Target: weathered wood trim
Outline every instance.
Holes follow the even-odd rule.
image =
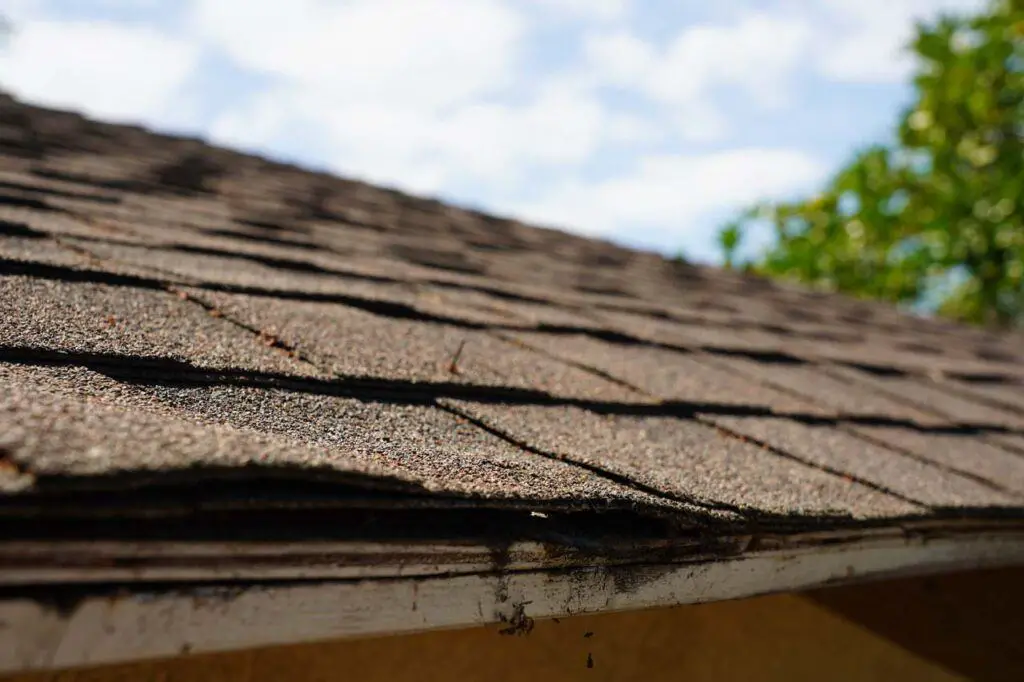
[[[1024,563],[1024,534],[1018,531],[902,538],[869,536],[858,542],[751,551],[733,558],[666,564],[584,567],[539,571],[491,571],[474,574],[257,584],[227,583],[216,586],[182,585],[171,587],[137,585],[131,590],[86,593],[58,602],[11,596],[0,602],[0,620],[8,625],[0,631],[0,672],[127,661],[192,652],[212,652],[355,636],[458,627],[502,621],[514,629],[528,628],[538,618],[720,600],[882,577]]]
[[[781,534],[748,534],[701,538],[668,538],[660,539],[604,538],[597,547],[591,542],[586,548],[532,541],[504,543],[415,541],[382,542],[354,541],[238,542],[224,541],[22,541],[0,542],[0,586],[58,585],[92,583],[201,582],[312,580],[447,576],[500,571],[504,572],[661,563],[674,564],[714,561],[754,552],[872,543],[884,540],[911,544],[935,537],[954,538],[975,534],[1024,535],[1024,524],[1016,521],[986,522],[964,520],[939,522],[917,521],[901,526],[810,531]]]

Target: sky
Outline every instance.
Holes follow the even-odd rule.
[[[982,0],[161,0],[0,0],[0,11],[15,28],[0,51],[0,88],[26,101],[76,110],[109,121],[140,123],[161,131],[202,135],[208,141],[540,224],[706,262],[720,259],[714,236],[722,222],[753,201],[798,197],[816,191],[860,146],[887,140],[900,111],[909,101],[913,59],[904,49],[918,20],[979,7]],[[746,239],[746,256],[763,249],[771,238],[766,232]]]

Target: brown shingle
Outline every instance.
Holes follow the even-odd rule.
[[[837,367],[828,369],[831,372],[846,377],[861,385],[871,385],[889,394],[906,400],[924,409],[947,417],[951,420],[964,423],[993,425],[1019,429],[1024,429],[1024,415],[1019,415],[987,405],[978,401],[964,398],[950,391],[948,387],[925,378],[902,376],[879,376],[848,368]]]
[[[651,347],[615,344],[581,335],[567,336],[526,332],[508,332],[508,336],[557,357],[598,370],[627,383],[661,400],[690,402],[697,410],[704,403],[712,413],[714,405],[727,405],[772,411],[822,415],[832,413],[810,402],[785,394],[702,361],[703,354]]]
[[[881,443],[903,449],[916,455],[924,460],[933,462],[954,471],[965,473],[1010,492],[1014,493],[1024,502],[1024,457],[993,446],[973,436],[937,434],[917,431],[912,429],[868,426],[855,426],[855,430],[873,438]]]
[[[260,345],[254,336],[167,291],[87,282],[61,282],[18,276],[0,279],[0,346],[68,354],[110,356],[110,364],[129,363],[133,358],[173,360],[203,369],[244,369],[295,374],[317,374],[310,368],[280,352]]]
[[[961,475],[952,474],[946,470],[857,438],[832,426],[808,425],[785,419],[775,419],[717,416],[712,421],[739,433],[832,470],[846,473],[920,503],[935,507],[983,507],[1019,504],[1020,498],[1010,494],[996,492],[993,487]]]
[[[222,478],[235,468],[251,479],[268,478],[289,470],[373,489],[395,489],[411,493],[555,503],[564,507],[647,506],[680,507],[559,462],[531,455],[434,407],[361,401],[295,392],[227,387],[133,387],[81,368],[46,368],[0,365],[0,380],[9,388],[0,398],[0,425],[5,453],[47,489],[61,488],[80,478],[76,486],[117,488],[116,474],[131,474],[136,485],[172,475],[185,483]]]
[[[214,293],[194,290],[193,294],[231,317],[281,340],[322,366],[340,375],[351,377],[373,377],[402,382],[465,383],[476,385],[542,391],[553,396],[599,401],[641,401],[639,397],[613,383],[524,349],[479,330],[380,315],[339,304],[281,300],[273,298]]]
[[[848,516],[861,517],[912,515],[922,509],[854,482],[827,473],[717,432],[714,428],[689,420],[658,417],[639,417],[598,414],[571,407],[485,405],[453,400],[455,406],[523,444],[573,461],[610,471],[671,495],[707,505],[743,509],[755,514]]]
[[[19,438],[3,445],[37,472],[65,473],[64,482],[113,470],[159,476],[272,462],[302,478],[324,469],[358,479],[362,486],[401,484],[418,495],[459,496],[512,504],[622,505],[720,520],[880,521],[909,515],[1024,512],[1024,448],[1019,333],[991,333],[909,316],[885,306],[695,265],[319,174],[136,129],[108,125],[99,137],[79,118],[0,100],[32,142],[0,175],[0,269],[0,357],[6,430]],[[189,169],[197,158],[217,169],[199,183],[158,171]]]
[[[844,414],[875,418],[908,420],[921,424],[941,424],[949,421],[916,408],[904,401],[898,401],[882,393],[836,378],[819,368],[809,365],[796,365],[757,361],[740,357],[714,357],[715,364],[748,377],[753,381],[761,381],[821,405],[830,407]]]

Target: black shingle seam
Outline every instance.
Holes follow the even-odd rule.
[[[856,429],[843,426],[839,426],[844,432],[861,440],[889,450],[927,465],[935,467],[946,472],[967,478],[979,484],[1006,495],[1019,499],[1024,500],[1024,494],[1009,488],[989,479],[958,467],[953,467],[918,454],[906,448],[901,447],[889,441],[875,438]]]
[[[519,325],[496,325],[470,321],[456,317],[425,312],[409,304],[370,299],[339,293],[321,293],[225,284],[206,281],[187,281],[180,275],[161,269],[167,279],[148,278],[137,276],[112,275],[105,271],[79,269],[0,258],[0,274],[20,274],[45,279],[76,282],[91,282],[116,286],[133,286],[141,288],[165,288],[170,285],[186,285],[206,291],[318,303],[337,303],[385,317],[422,322],[444,324],[470,330],[520,331],[527,330],[560,335],[582,334],[614,343],[662,348],[685,353],[692,352],[690,348],[652,342],[613,330],[578,326],[553,325],[542,323],[533,326]],[[728,350],[727,354],[764,362],[803,362],[798,359],[771,352]],[[85,248],[78,250],[95,259],[105,260]],[[158,270],[150,265],[139,269]],[[58,239],[59,244],[72,248]]]
[[[186,290],[173,286],[167,287],[168,292],[177,296],[183,300],[202,308],[209,313],[222,319],[243,331],[251,335],[265,345],[283,351],[298,361],[304,364],[322,371],[314,360],[304,353],[300,348],[281,339],[277,336],[249,324],[233,315],[228,314],[198,297],[192,295]]]
[[[668,501],[713,512],[717,515],[726,514],[742,519],[746,528],[755,532],[806,530],[812,527],[834,527],[871,525],[871,522],[847,513],[836,514],[827,512],[797,513],[773,512],[757,507],[729,503],[662,490],[600,466],[537,447],[508,433],[504,429],[444,401],[438,405],[443,409],[516,446],[533,454],[573,465],[606,479]],[[928,506],[893,493],[883,487],[868,483],[867,487],[876,492],[890,496],[921,511],[920,516],[912,514],[909,518],[931,517],[935,512]],[[782,452],[782,457],[812,469],[832,475],[835,473]],[[733,439],[734,435],[707,421],[702,424],[716,430],[724,437]],[[846,474],[838,475],[852,484],[859,484],[859,480]],[[737,436],[738,440],[753,443],[753,439]],[[714,523],[719,524],[729,519],[715,518]]]
[[[485,329],[486,325],[450,317],[426,313],[406,304],[367,299],[356,296],[283,290],[270,290],[257,287],[230,285],[199,281],[191,282],[176,274],[165,279],[113,273],[105,270],[85,270],[39,263],[0,258],[0,275],[23,275],[35,278],[69,282],[84,282],[149,289],[166,289],[170,286],[183,285],[214,292],[266,297],[298,301],[341,304],[375,314],[400,319],[447,324],[468,329]],[[94,253],[88,252],[92,258],[98,258]]]
[[[1003,401],[996,397],[992,397],[971,391],[969,388],[961,387],[954,381],[937,381],[936,383],[951,393],[967,400],[971,400],[987,406],[1020,415],[1024,415],[1024,409],[1019,405],[1013,404],[1007,401]],[[1014,381],[1014,385],[1024,394],[1024,382],[1018,384]],[[1001,382],[997,385],[1006,385]]]
[[[413,286],[429,285],[453,291],[471,291],[491,296],[503,300],[544,305],[559,310],[566,310],[583,315],[588,312],[585,308],[550,299],[513,292],[498,287],[426,277],[406,279],[352,271],[336,267],[328,267],[293,258],[279,257],[176,242],[156,244],[125,240],[117,240],[99,236],[74,235],[79,240],[135,247],[158,251],[163,250],[245,260],[288,271],[328,275],[356,281]],[[348,256],[326,244],[318,242],[298,245],[303,248],[317,249],[342,257]],[[202,232],[225,238],[239,237],[244,240],[252,236],[234,232],[196,228]],[[295,246],[294,242],[279,240],[278,245]],[[38,232],[42,236],[48,233]]]
[[[925,425],[909,420],[838,412],[833,416],[793,412],[751,405],[743,416],[764,416],[790,420],[811,426],[850,424],[864,426],[902,428],[928,433],[946,435],[983,435],[988,432],[997,433],[1018,433],[1018,431],[1005,426],[985,423],[977,424],[953,421],[946,425]],[[676,406],[691,417],[703,412],[710,414],[724,414],[713,409],[704,410],[697,407],[698,403],[660,399],[637,385],[588,364],[570,359],[506,334],[491,332],[497,337],[550,359],[576,368],[621,386],[635,393],[652,398],[667,409]],[[748,375],[728,365],[714,363],[710,365],[751,382],[766,385],[773,389],[802,399],[806,402],[810,400],[801,394]],[[699,355],[691,353],[691,357],[697,362],[702,362]],[[737,412],[743,412],[744,408],[734,406]]]
[[[748,359],[757,362],[773,364],[807,364],[805,360],[779,352],[738,349],[726,349],[696,345],[691,347],[653,342],[613,330],[591,327],[539,323],[531,326],[524,324],[517,325],[476,322],[453,316],[426,312],[410,304],[364,298],[359,296],[336,293],[321,293],[225,284],[198,281],[189,285],[195,288],[207,291],[305,302],[339,304],[388,318],[446,325],[463,329],[482,331],[531,331],[556,335],[572,335],[579,334],[618,344],[660,348],[676,352],[689,353],[696,351]]]
[[[468,321],[461,318],[425,312],[409,304],[376,300],[343,294],[264,289],[259,287],[232,285],[198,281],[188,281],[178,274],[148,266],[139,269],[165,273],[161,278],[111,273],[104,270],[83,270],[74,268],[0,258],[0,275],[22,275],[61,281],[84,282],[151,289],[165,289],[176,286],[189,286],[207,291],[311,302],[340,304],[381,316],[418,322],[444,324],[465,329],[495,331],[531,331],[559,335],[581,334],[612,343],[649,347],[684,353],[700,352],[706,356],[739,357],[761,363],[776,364],[810,364],[821,369],[824,365],[773,351],[727,349],[697,345],[691,347],[652,342],[615,331],[597,328],[545,324],[541,323],[533,326],[519,325],[499,325]],[[758,378],[745,377],[780,391],[806,399],[808,397],[786,387]],[[94,260],[104,260],[88,249],[69,244],[55,236],[55,241],[65,247],[87,255]],[[736,372],[725,364],[715,364],[720,368]],[[975,427],[979,425],[960,424],[960,427]]]
[[[263,220],[241,217],[237,216],[233,218],[234,222],[246,226],[272,232],[297,232],[303,234],[309,234],[309,227],[301,225],[298,220],[290,220],[275,221]]]
[[[32,167],[29,172],[38,177],[107,190],[130,191],[134,188],[134,184],[126,180],[116,180],[104,179],[88,175],[42,167]]]
[[[925,464],[969,478],[980,484],[1009,495],[1020,497],[1020,494],[1006,489],[998,483],[972,473],[949,467],[888,442],[882,442],[857,430],[854,426],[882,426],[884,422],[894,426],[896,419],[860,418],[847,415],[843,420],[837,420],[837,426],[847,433],[861,440],[913,459]],[[981,435],[990,431],[998,433],[1014,433],[1012,429],[994,425],[952,425],[948,428],[935,429],[909,421],[904,427],[923,432],[931,432],[940,435]],[[749,381],[757,382],[776,390],[809,401],[813,401],[813,397],[805,395],[786,386],[756,376],[752,376],[725,363],[718,363],[711,359],[711,364],[718,368],[740,376]]]
[[[85,270],[42,263],[0,258],[0,276],[27,276],[32,278],[76,283],[83,282],[155,290],[165,290],[167,285],[164,281],[154,278],[123,274],[102,270]]]
[[[628,477],[615,474],[600,468],[569,459],[551,455],[514,440],[506,434],[489,427],[481,421],[464,414],[456,409],[443,403],[438,396],[431,396],[429,404],[436,408],[464,418],[475,427],[502,439],[523,451],[541,455],[587,471],[604,479],[653,496],[657,499],[662,499],[694,507],[721,512],[736,513],[741,519],[745,516],[727,508],[715,506],[722,503],[699,503],[694,501],[679,499],[655,488],[643,484]],[[321,371],[328,372],[316,363],[300,354],[297,348],[283,347]],[[253,334],[263,333],[235,319],[231,316],[224,315],[225,318]],[[196,299],[186,295],[187,300],[208,309],[211,307]],[[494,390],[488,387],[487,392]],[[336,375],[335,371],[328,373]],[[414,384],[418,389],[420,384]]]
[[[572,406],[600,414],[615,415],[669,417],[692,419],[700,413],[760,417],[779,416],[767,407],[676,402],[627,403],[560,397],[541,390],[469,383],[407,380],[345,375],[324,370],[295,347],[267,336],[259,330],[224,316],[218,315],[252,335],[253,340],[269,346],[274,346],[332,378],[328,379],[263,371],[223,367],[204,367],[173,358],[156,356],[134,356],[110,353],[72,352],[39,347],[0,346],[0,362],[45,366],[49,365],[82,367],[126,383],[197,387],[227,385],[258,389],[277,389],[311,394],[340,395],[361,399],[420,404],[444,398],[458,399],[485,404],[555,406]]]
[[[702,353],[694,356],[695,360],[719,370],[727,372],[749,382],[767,387],[782,394],[797,398],[806,403],[815,403],[817,398],[790,387],[762,376],[749,373],[738,368],[727,362],[718,362],[714,353]],[[821,365],[817,363],[809,363],[813,369],[820,369]],[[899,420],[911,424],[915,423],[908,420]],[[847,419],[856,418],[851,415],[847,415]],[[873,422],[877,417],[868,417]],[[893,421],[887,418],[883,421]],[[966,425],[957,425],[961,427]]]
[[[202,232],[213,236],[254,242],[263,244],[314,251],[328,251],[321,244],[307,241],[297,241],[265,234],[256,234],[249,232],[235,231],[227,229],[211,228],[204,228]],[[303,261],[293,261],[302,267]]]
[[[915,373],[905,369],[841,360],[812,360],[781,351],[732,348],[700,343],[686,345],[657,342],[620,331],[596,326],[539,324],[504,325],[469,321],[461,318],[422,311],[413,305],[338,293],[321,293],[193,281],[192,286],[209,291],[324,303],[337,303],[387,317],[451,325],[467,329],[521,331],[525,329],[553,335],[568,335],[579,334],[621,345],[649,347],[684,353],[699,351],[716,356],[745,358],[759,363],[824,366],[831,364],[843,365],[880,376],[900,376],[933,379],[924,372]],[[372,282],[414,287],[423,282],[335,270],[299,261],[249,254],[241,254],[183,244],[175,244],[158,247],[164,249],[208,255],[228,255],[275,267],[283,260],[291,267],[296,262],[308,272]],[[75,249],[97,259],[105,260],[93,252],[61,240],[59,235],[53,235],[24,225],[12,224],[12,236],[51,236],[66,247]],[[75,235],[74,240],[92,241],[152,249],[151,245],[128,241]],[[186,278],[174,272],[148,265],[143,268],[165,273],[170,282],[183,283]],[[40,277],[61,279],[58,268],[35,274]],[[1016,383],[1016,377],[1002,376],[1003,383]],[[131,286],[130,282],[118,280],[104,283]],[[71,281],[83,281],[83,275],[76,273]],[[570,308],[548,301],[553,308]],[[4,264],[0,258],[0,273],[4,273]],[[137,267],[128,262],[119,261],[126,266]],[[994,375],[988,375],[989,383]]]
[[[457,283],[447,279],[421,278],[410,280],[350,271],[337,268],[327,268],[294,259],[273,257],[249,253],[182,244],[156,245],[125,241],[124,244],[157,250],[167,248],[215,256],[248,260],[281,269],[308,272],[313,268],[322,273],[356,280],[410,285],[427,284],[447,289],[473,291],[505,300],[541,304],[582,313],[583,308],[537,296],[532,296],[482,284]],[[285,240],[273,240],[274,245],[297,246],[301,248],[316,249],[342,257],[349,255],[322,242],[299,244]],[[220,231],[197,226],[196,230],[221,237],[239,237],[267,241],[263,238],[227,231]],[[99,237],[77,237],[82,239],[116,243],[120,242]],[[255,224],[259,221],[239,220],[243,223]],[[91,216],[74,214],[89,221]],[[43,207],[49,210],[56,210],[48,206]]]
[[[318,274],[352,280],[383,284],[410,285],[417,283],[409,280],[395,278],[384,275],[374,275],[326,267],[305,261],[256,253],[230,251],[213,247],[177,242],[171,242],[156,244],[135,241],[128,239],[113,239],[103,236],[73,235],[76,241],[131,247],[153,251],[177,252],[215,257],[228,257],[244,260],[278,269],[283,269],[303,274]],[[47,233],[35,231],[42,236],[51,236]],[[174,275],[170,270],[160,270],[169,274]],[[154,269],[154,266],[145,266]]]
[[[751,520],[750,510],[746,510],[738,506],[711,500],[703,500],[687,496],[669,493],[596,465],[584,462],[540,449],[516,438],[502,430],[446,402],[438,402],[437,407],[472,424],[476,427],[522,450],[532,454],[568,464],[615,483],[655,497],[687,506],[720,513],[727,513],[743,519]]]
[[[900,493],[886,486],[853,474],[844,470],[832,467],[792,454],[781,448],[776,447],[765,441],[734,430],[723,425],[716,420],[698,414],[697,420],[717,430],[724,435],[736,439],[753,444],[762,449],[776,456],[795,461],[807,466],[841,478],[895,498],[903,502],[917,506],[929,510],[930,506],[919,500]]]
[[[627,403],[557,396],[542,390],[470,383],[391,379],[368,376],[352,376],[330,372],[331,379],[228,367],[205,367],[169,357],[62,351],[47,348],[0,346],[0,362],[42,366],[76,366],[88,369],[122,382],[155,385],[202,387],[225,385],[257,389],[273,389],[318,395],[336,395],[371,401],[420,404],[446,398],[501,405],[569,406],[608,416],[661,417],[695,420],[714,416],[786,419],[807,425],[836,427],[852,425],[909,429],[932,435],[979,435],[989,431],[953,425],[928,427],[900,420],[850,415],[833,417],[778,411],[766,406],[687,401],[667,401]],[[254,340],[280,349],[299,361],[318,369],[316,363],[291,346],[260,334],[258,330],[239,323],[240,328],[252,334]],[[991,429],[992,433],[1024,434],[1000,427]]]
[[[53,212],[64,213],[68,212],[67,210],[49,203],[43,198],[14,194],[0,193],[0,207],[7,208],[30,209],[45,212]]]
[[[288,290],[270,290],[258,287],[224,284],[200,281],[190,285],[196,289],[213,292],[313,303],[339,304],[383,317],[418,322],[440,324],[471,330],[483,330],[488,328],[487,324],[470,321],[455,317],[425,312],[412,305],[396,302],[365,298],[358,296],[339,293],[322,293]]]
[[[889,443],[879,441],[859,432],[854,426],[887,426],[895,428],[905,428],[942,435],[984,435],[985,431],[975,427],[953,426],[936,428],[902,420],[851,415],[842,415],[832,418],[815,415],[797,415],[769,410],[766,416],[782,419],[788,419],[810,426],[824,425],[835,428],[862,441],[871,443],[897,455],[908,457],[929,466],[967,478],[990,489],[1019,498],[1024,497],[989,479],[945,465]],[[920,505],[924,503],[896,492],[885,486],[841,470],[803,458],[771,445],[765,441],[742,434],[720,424],[714,417],[724,415],[711,411],[694,410],[686,416],[718,429],[723,434],[745,441],[749,441],[774,454],[861,484],[909,503]],[[604,378],[608,373],[583,363],[567,360],[559,356],[520,341],[520,345],[554,360],[562,362]],[[624,380],[612,377],[615,382],[641,395],[653,397],[649,392]],[[747,380],[763,383],[773,388],[772,382],[765,382],[751,377],[729,366],[721,366],[715,362],[715,367],[743,376]],[[1005,433],[1014,431],[1005,427],[998,427],[996,432]],[[752,413],[744,416],[759,416]]]
[[[709,411],[694,410],[693,419],[716,429],[720,433],[728,437],[755,444],[763,450],[776,456],[795,461],[801,464],[860,484],[879,492],[917,506],[926,507],[922,502],[903,495],[887,487],[841,470],[808,460],[771,445],[764,441],[747,436],[722,425],[707,414],[715,414]],[[605,372],[586,364],[567,360],[525,343],[519,342],[523,346],[557,361],[563,362],[601,377],[605,377],[641,395],[655,397],[645,390],[626,381],[612,376]],[[782,417],[778,413],[771,412],[771,417]]]
[[[1010,383],[1024,387],[1024,378],[1020,377],[1012,377],[1008,383],[1006,376],[997,373],[981,372],[970,372],[951,370],[942,370],[941,375],[946,378],[970,384],[974,384],[985,385]]]
[[[858,385],[868,391],[896,400],[908,403],[920,410],[945,419],[956,420],[955,416],[946,411],[927,403],[887,389],[872,382],[857,381]],[[848,380],[852,379],[849,375],[836,373],[831,371],[828,363],[823,363],[817,367],[822,371],[837,379]],[[1021,454],[1017,450],[995,439],[984,439],[988,444],[1014,454]],[[988,404],[987,401],[978,400],[975,396],[971,396],[955,392],[957,396],[967,401],[974,401],[984,405]],[[947,388],[948,384],[936,382],[937,385]],[[1006,410],[1002,405],[995,405],[994,408]],[[1019,413],[1019,410],[1012,410],[1013,413]]]
[[[498,288],[429,278],[403,279],[354,272],[335,267],[326,267],[295,258],[277,257],[178,243],[156,245],[97,237],[77,236],[81,240],[125,245],[154,250],[171,250],[180,252],[241,259],[288,271],[322,274],[356,280],[412,286],[426,284],[454,290],[469,290],[511,300],[536,303],[581,314],[587,308],[565,302],[513,293]],[[709,320],[699,316],[687,316],[676,313],[629,309],[630,313],[688,324],[711,325],[725,329],[754,329],[794,338],[802,336],[812,340],[819,339],[820,333],[807,334],[777,325],[748,320],[740,321]],[[618,343],[650,345],[672,349],[681,349],[679,345],[657,342],[604,327],[542,325],[537,328],[545,333],[560,334],[582,333]],[[700,344],[700,349],[711,354],[742,357],[761,362],[799,364],[806,364],[814,361],[777,350],[764,351]],[[220,237],[270,242],[274,245],[295,246],[313,251],[319,250],[341,256],[346,256],[325,243],[300,243],[269,237],[198,227],[198,231]],[[852,361],[846,364],[871,372],[885,374],[897,372],[910,376],[915,374],[907,370]],[[594,310],[621,310],[617,306],[596,302],[591,305]],[[279,295],[300,300],[305,292],[281,291]],[[243,293],[262,295],[257,289]],[[462,322],[456,318],[456,322],[446,319],[435,320],[451,323]],[[352,301],[339,300],[338,302],[352,305]],[[216,287],[215,282],[203,287]],[[1014,381],[1005,376],[1003,381]]]
[[[48,239],[50,235],[34,229],[23,223],[0,219],[0,237],[13,237],[27,239]]]
[[[98,203],[115,204],[120,203],[121,199],[117,196],[99,195],[39,186],[5,180],[0,180],[0,190],[13,190],[17,192],[25,192],[45,198],[50,197],[90,201]]]
[[[543,356],[547,358],[581,370],[634,392],[640,395],[648,395],[638,387],[612,374],[586,364],[574,361],[549,352],[546,350],[530,344],[515,337],[504,334],[499,331],[490,330],[489,333],[507,343],[512,344]]]

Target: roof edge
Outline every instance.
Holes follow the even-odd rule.
[[[29,597],[24,591],[0,601],[0,618],[12,626],[0,631],[0,672],[62,668],[360,636],[367,636],[502,623],[506,632],[529,632],[534,619],[706,602],[900,576],[1004,566],[1024,562],[1024,528],[1016,522],[982,532],[933,529],[916,532],[870,532],[849,543],[824,533],[805,535],[803,545],[756,547],[731,558],[694,558],[683,562],[614,566],[581,566],[562,569],[503,571],[497,562],[474,573],[360,579],[176,585],[95,590],[54,602],[52,585],[45,587],[50,600]]]

